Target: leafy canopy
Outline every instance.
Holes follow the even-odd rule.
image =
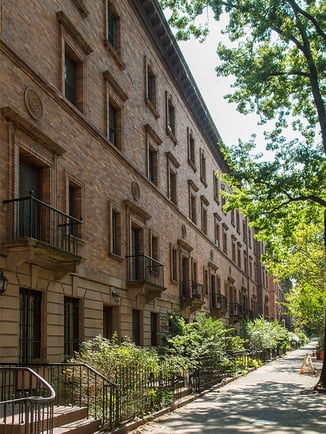
[[[293,129],[302,133],[307,143],[312,144],[317,130],[321,132],[324,151],[326,154],[326,115],[325,111],[326,73],[325,47],[326,43],[326,2],[318,0],[160,0],[162,7],[170,12],[169,23],[178,29],[176,36],[180,39],[189,39],[191,35],[203,39],[208,31],[208,19],[204,20],[204,24],[197,24],[196,17],[208,15],[208,9],[212,10],[216,20],[220,20],[224,13],[228,18],[228,23],[223,32],[227,34],[232,45],[228,46],[220,42],[217,49],[217,53],[221,62],[216,69],[218,75],[235,77],[234,85],[235,92],[226,96],[230,102],[236,102],[239,112],[246,113],[257,111],[262,123],[272,119],[276,119],[276,127],[273,135],[274,147],[276,137],[280,136],[281,131],[288,128],[291,115]]]

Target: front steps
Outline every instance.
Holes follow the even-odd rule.
[[[81,434],[93,434],[98,431],[102,421],[91,418],[87,418],[87,408],[85,407],[80,408],[76,407],[54,406],[53,417],[53,434],[66,434],[70,433]],[[0,434],[24,434],[31,432],[31,426],[27,426],[19,420],[18,416],[15,415],[12,420],[10,416],[10,423],[4,424],[0,419]],[[46,423],[44,423],[44,428],[39,432],[43,434],[48,434],[45,428]]]
[[[84,434],[92,434],[96,432],[99,428],[100,424],[100,420],[96,420],[92,418],[87,418],[87,409],[83,407],[84,408],[72,407],[58,407],[54,406],[53,434],[65,434],[69,433]]]

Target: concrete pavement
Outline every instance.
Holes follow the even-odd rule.
[[[312,393],[312,388],[319,378],[308,367],[304,375],[299,373],[306,354],[312,355],[314,344],[301,349],[291,352],[284,357],[271,362],[245,376],[219,388],[213,390],[190,403],[149,423],[134,430],[131,434],[173,434],[177,433],[234,434],[242,433],[281,434],[315,434],[319,433],[326,434],[326,395]],[[320,371],[322,362],[317,361],[312,357],[313,366]]]

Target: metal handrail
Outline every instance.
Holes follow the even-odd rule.
[[[1,381],[0,385],[1,389],[0,414],[1,425],[4,425],[4,432],[11,430],[18,423],[26,427],[25,431],[32,432],[36,432],[45,431],[49,434],[53,433],[53,406],[56,395],[54,389],[48,382],[32,369],[27,367],[6,366],[0,368]],[[46,390],[49,396],[44,396],[31,394],[36,391],[43,392]],[[22,372],[20,388],[18,386],[19,378],[17,373]],[[25,376],[26,372],[29,376],[29,381],[25,381]],[[26,396],[18,396],[22,394]],[[10,395],[14,397],[9,398]]]
[[[70,405],[87,408],[87,417],[93,417],[101,420],[102,427],[113,429],[118,424],[119,410],[119,385],[111,381],[97,370],[85,363],[66,362],[62,363],[30,363],[29,366],[41,376],[51,383],[56,392],[54,403],[56,405]]]

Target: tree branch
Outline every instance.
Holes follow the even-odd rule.
[[[301,8],[299,6],[294,0],[287,0],[288,2],[291,6],[293,10],[299,13],[309,20],[312,23],[316,30],[319,35],[326,41],[326,34],[320,26],[317,20],[311,15],[307,12]]]

